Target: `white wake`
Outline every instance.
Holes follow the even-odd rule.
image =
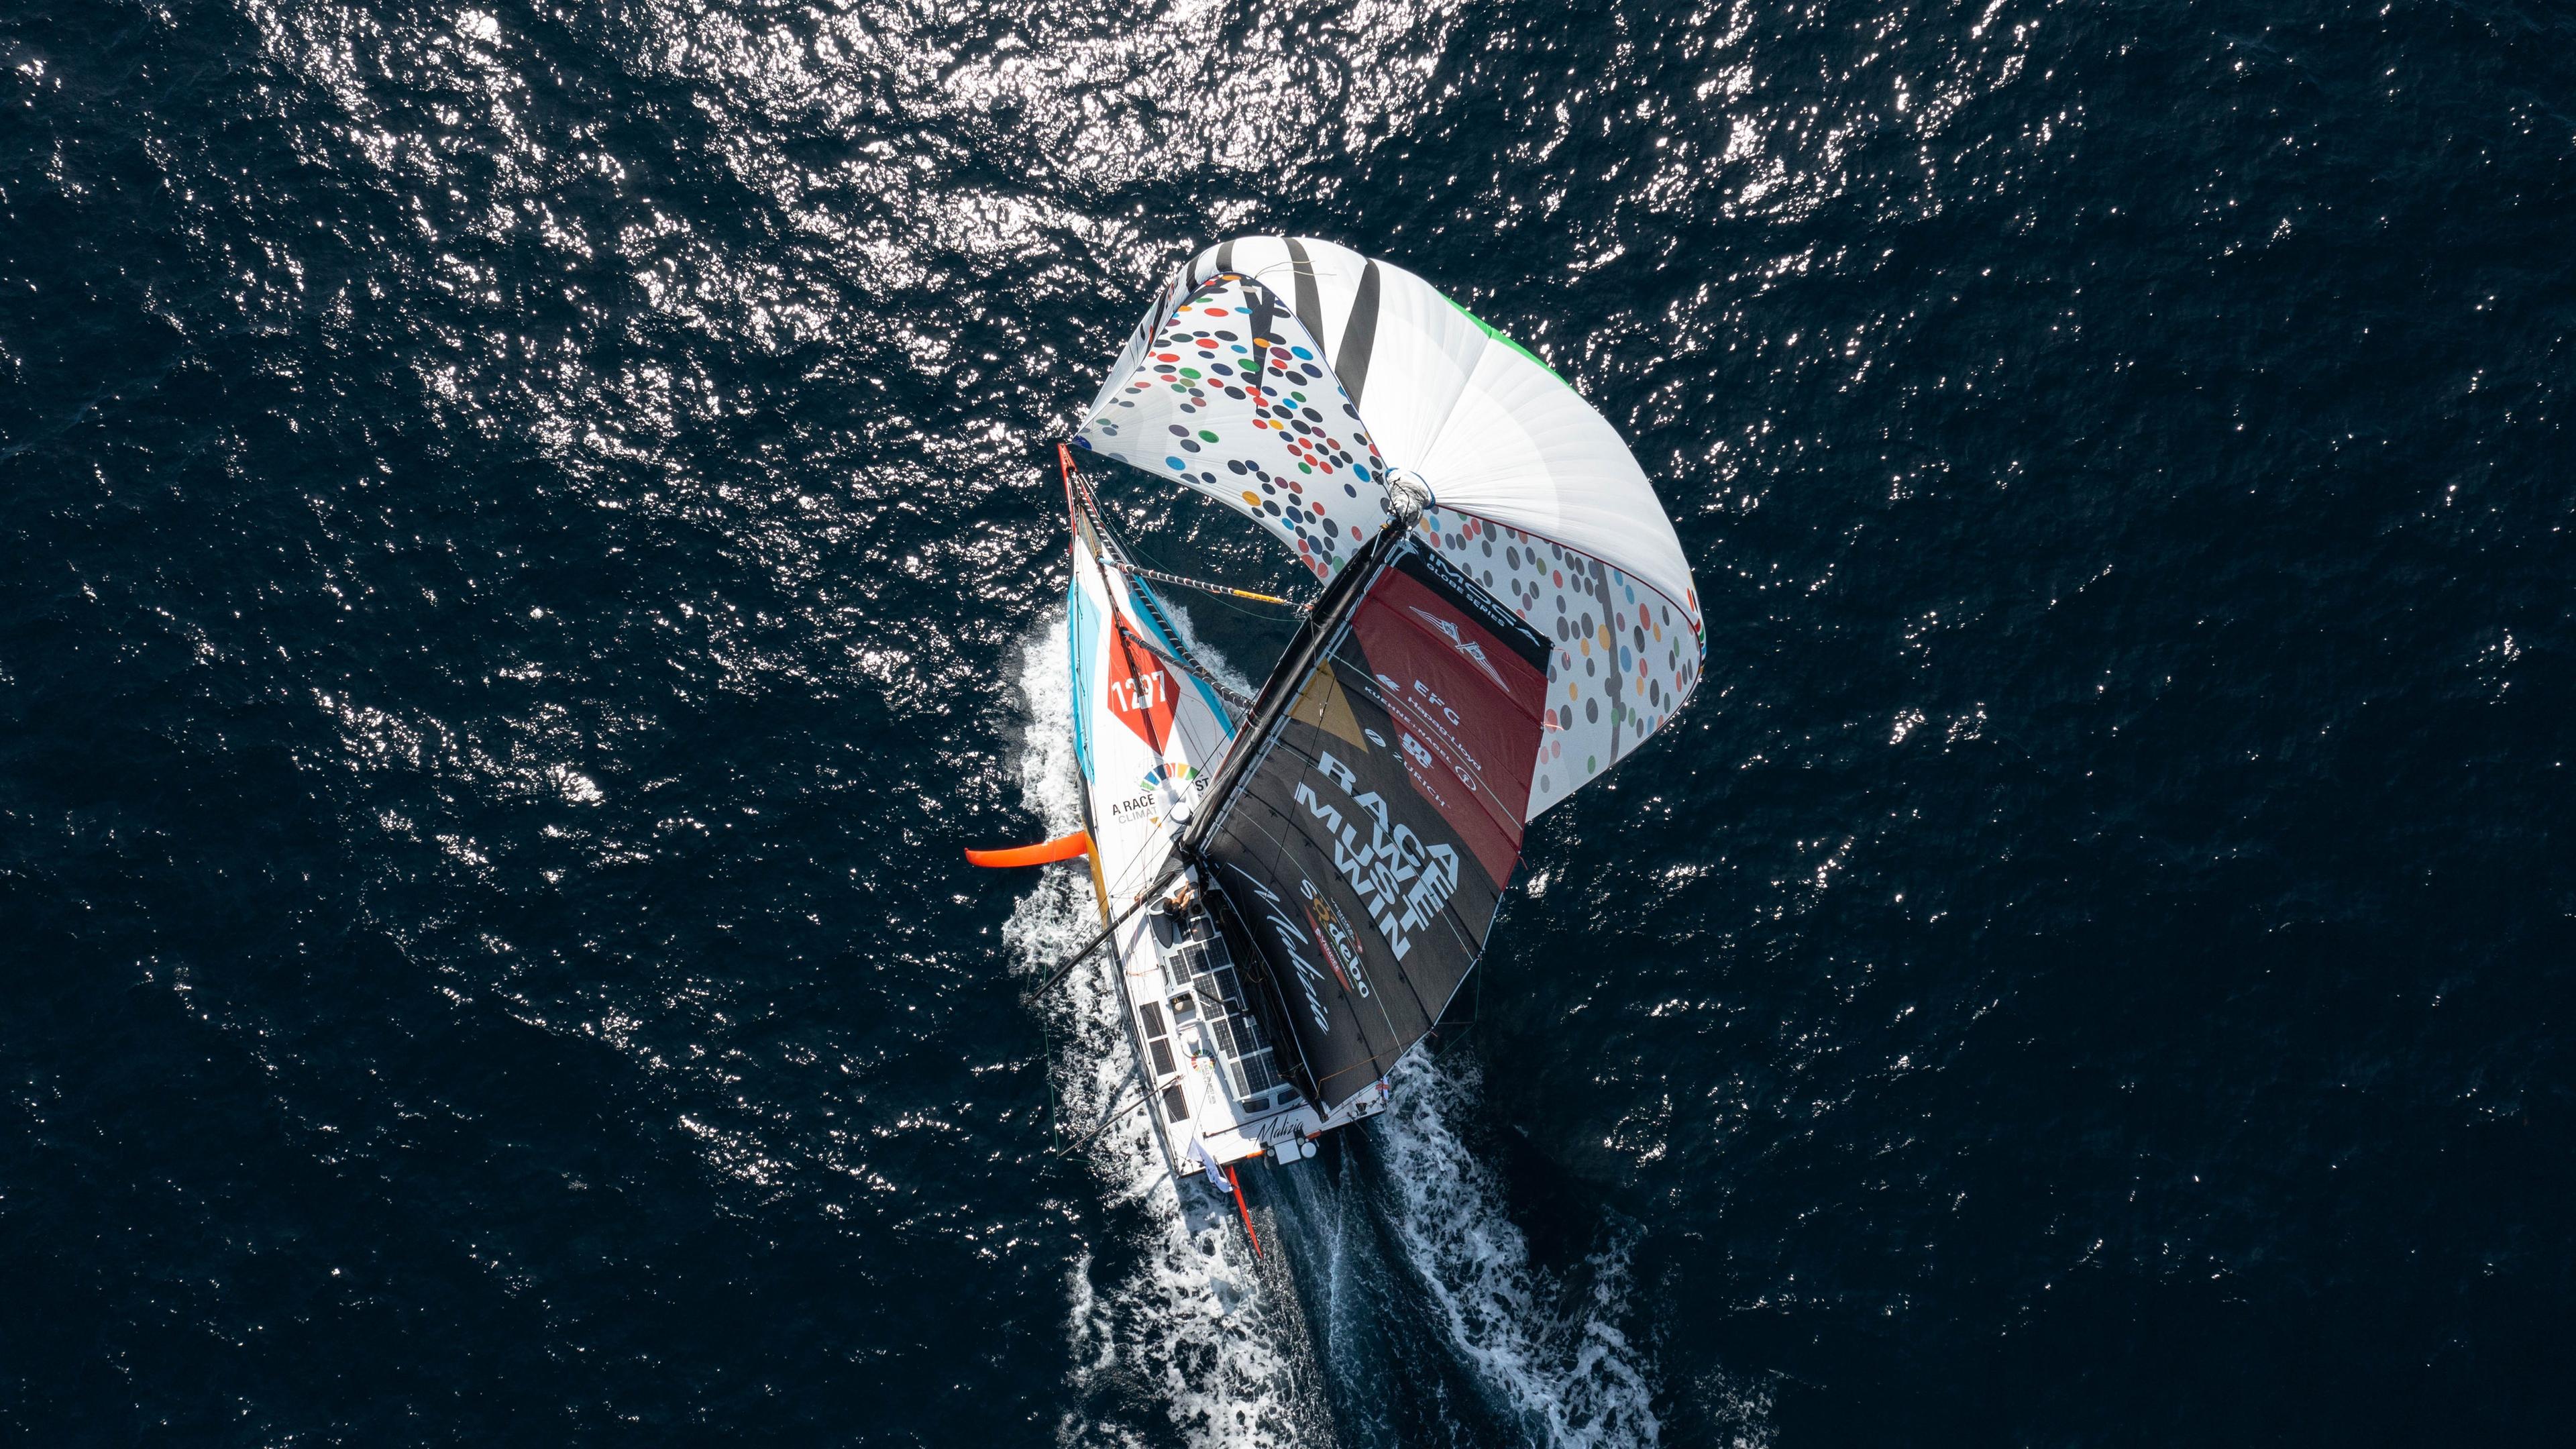
[[[1079,1155],[1105,1187],[1104,1211],[1069,1274],[1069,1329],[1074,1403],[1057,1430],[1063,1446],[1137,1445],[1177,1433],[1190,1446],[1319,1446],[1339,1440],[1304,1306],[1277,1262],[1256,1263],[1227,1202],[1192,1184],[1176,1192],[1144,1110],[1127,1113]],[[1367,1134],[1389,1185],[1368,1208],[1300,1183],[1309,1212],[1377,1211],[1405,1263],[1378,1262],[1366,1236],[1325,1231],[1333,1246],[1324,1277],[1334,1298],[1350,1275],[1398,1279],[1396,1291],[1428,1294],[1448,1353],[1531,1444],[1647,1447],[1661,1440],[1645,1352],[1628,1338],[1631,1229],[1585,1264],[1588,1289],[1569,1299],[1564,1285],[1533,1265],[1492,1172],[1467,1151],[1452,1123],[1472,1111],[1479,1081],[1461,1054],[1437,1062],[1413,1061],[1400,1071],[1392,1107]],[[1061,1120],[1080,1133],[1137,1095],[1129,1050],[1110,985],[1096,966],[1081,969],[1039,1009],[1048,1021]],[[1024,644],[1018,666],[1028,731],[1017,757],[1023,801],[1056,834],[1080,827],[1066,617],[1060,612]],[[1026,971],[1041,970],[1090,938],[1100,921],[1087,872],[1053,870],[1017,904],[1003,937]],[[1322,1303],[1314,1311],[1328,1323],[1339,1309]],[[1190,620],[1173,609],[1175,627],[1190,635]]]
[[[1232,1207],[1193,1185],[1176,1192],[1144,1110],[1123,1116],[1082,1154],[1109,1199],[1096,1236],[1071,1268],[1073,1386],[1078,1406],[1059,1424],[1058,1441],[1067,1446],[1135,1445],[1167,1438],[1138,1420],[1154,1414],[1193,1446],[1296,1446],[1330,1443],[1330,1418],[1317,1394],[1293,1295],[1274,1292],[1234,1223]],[[1113,989],[1097,967],[1077,971],[1041,1008],[1053,1039],[1060,1120],[1087,1132],[1103,1111],[1133,1102],[1137,1088]],[[1019,673],[1030,725],[1019,759],[1023,800],[1056,834],[1079,828],[1078,777],[1072,743],[1068,623],[1061,612],[1024,649]],[[1087,872],[1056,870],[1016,906],[1004,939],[1028,970],[1041,969],[1087,941],[1100,922]]]
[[[1525,1238],[1505,1213],[1501,1189],[1491,1170],[1465,1148],[1452,1124],[1472,1110],[1480,1081],[1474,1064],[1461,1053],[1435,1060],[1411,1057],[1396,1071],[1390,1106],[1372,1134],[1391,1183],[1390,1225],[1414,1275],[1430,1295],[1452,1349],[1502,1410],[1536,1443],[1554,1446],[1649,1446],[1660,1442],[1662,1426],[1654,1411],[1645,1355],[1619,1325],[1630,1317],[1630,1257],[1638,1231],[1624,1228],[1586,1262],[1588,1290],[1569,1299],[1562,1284],[1530,1262]]]

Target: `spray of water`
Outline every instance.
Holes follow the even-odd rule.
[[[1371,1134],[1388,1182],[1387,1218],[1406,1265],[1428,1298],[1448,1341],[1501,1413],[1537,1443],[1572,1446],[1653,1445],[1662,1435],[1642,1352],[1621,1325],[1630,1318],[1630,1256],[1638,1236],[1633,1226],[1620,1228],[1584,1265],[1589,1290],[1575,1293],[1531,1263],[1524,1237],[1505,1214],[1500,1186],[1491,1171],[1465,1148],[1454,1125],[1471,1111],[1480,1080],[1470,1057],[1454,1054],[1437,1060],[1411,1059],[1397,1072],[1390,1109]]]
[[[1467,1150],[1453,1124],[1474,1109],[1475,1069],[1457,1056],[1404,1068],[1391,1111],[1368,1130],[1369,1168],[1326,1179],[1320,1163],[1288,1167],[1261,1177],[1273,1254],[1256,1261],[1224,1201],[1192,1183],[1177,1190],[1142,1109],[1109,1126],[1084,1155],[1106,1198],[1070,1271],[1068,1332],[1074,1402],[1057,1435],[1068,1447],[1182,1441],[1194,1446],[1394,1443],[1380,1401],[1396,1382],[1386,1356],[1429,1354],[1481,1400],[1476,1418],[1506,1424],[1532,1444],[1594,1446],[1654,1445],[1661,1435],[1643,1353],[1628,1335],[1632,1232],[1617,1235],[1585,1265],[1586,1290],[1574,1293],[1533,1265],[1492,1173]],[[1079,1133],[1137,1093],[1112,988],[1101,971],[1083,970],[1046,1003],[1061,1117]],[[1072,743],[1068,624],[1061,612],[1023,645],[1019,673],[1028,731],[1017,757],[1024,803],[1055,833],[1079,827],[1078,776]],[[1100,920],[1087,875],[1054,870],[1018,902],[1004,937],[1031,971],[1080,945]],[[1391,1312],[1423,1321],[1433,1341],[1389,1338]],[[1293,1282],[1281,1258],[1300,1256]]]
[[[1261,1267],[1231,1221],[1231,1208],[1194,1184],[1177,1191],[1143,1111],[1127,1115],[1092,1142],[1084,1162],[1106,1187],[1104,1209],[1071,1269],[1069,1334],[1075,1404],[1059,1427],[1058,1440],[1069,1447],[1167,1442],[1175,1430],[1188,1445],[1300,1445],[1330,1443],[1329,1416],[1316,1396],[1293,1295],[1265,1291]],[[1083,970],[1043,1004],[1058,1056],[1052,1067],[1062,1120],[1079,1132],[1135,1099],[1137,1090],[1112,988],[1102,971]],[[1072,746],[1068,623],[1060,612],[1023,650],[1020,677],[1028,712],[1028,735],[1019,757],[1023,801],[1056,832],[1079,828],[1078,775]],[[1004,934],[1008,946],[1033,970],[1079,946],[1100,921],[1086,873],[1054,870],[1018,904]]]

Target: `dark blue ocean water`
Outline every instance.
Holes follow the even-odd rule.
[[[1341,3],[982,6],[866,0],[89,0],[0,6],[0,1419],[25,1444],[2503,1444],[2565,1434],[2576,1183],[2576,790],[2576,438],[2576,12],[2563,4]],[[1297,1171],[1254,1175],[1270,1256],[1139,1168],[1133,1140],[1047,1154],[1098,1102],[1083,997],[1031,1004],[1019,976],[1080,925],[1075,881],[968,871],[957,847],[1029,839],[1068,808],[1049,656],[1064,544],[1048,457],[1161,273],[1210,238],[1282,229],[1329,237],[1409,265],[1544,354],[1628,433],[1676,519],[1707,605],[1708,684],[1651,748],[1540,822],[1468,1026],[1385,1121]],[[1242,577],[1285,577],[1249,529],[1131,490],[1142,546]],[[1256,677],[1259,625],[1193,616]]]

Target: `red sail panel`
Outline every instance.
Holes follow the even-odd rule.
[[[1152,749],[1163,752],[1173,726],[1176,696],[1175,682],[1160,659],[1130,627],[1123,615],[1118,615],[1104,679],[1107,702],[1112,713]]]
[[[1367,661],[1378,702],[1401,731],[1396,749],[1413,787],[1455,830],[1497,882],[1508,879],[1520,849],[1530,773],[1542,732],[1546,673],[1479,617],[1473,601],[1487,597],[1464,589],[1435,589],[1402,568],[1388,571],[1351,618],[1351,638]]]

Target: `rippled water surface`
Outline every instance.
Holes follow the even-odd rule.
[[[768,0],[100,0],[0,5],[0,1411],[26,1443],[1813,1444],[2538,1443],[2563,1432],[2576,981],[2569,379],[2576,364],[2576,11],[2549,4],[1297,4],[980,5]],[[1070,820],[1059,515],[1049,456],[1162,271],[1214,237],[1278,229],[1329,237],[1409,265],[1542,353],[1627,432],[1677,522],[1707,609],[1708,683],[1652,747],[1539,823],[1467,1025],[1386,1118],[1303,1167],[1254,1177],[1266,1257],[1212,1200],[1174,1201],[1134,1123],[1057,1154],[1117,1093],[1115,1043],[1091,985],[1033,1004],[1019,975],[1081,935],[1077,878],[969,872],[957,847],[1024,840]],[[1288,574],[1252,530],[1135,486],[1112,498],[1151,555],[1255,582]],[[1255,678],[1276,630],[1208,604],[1193,627]]]

